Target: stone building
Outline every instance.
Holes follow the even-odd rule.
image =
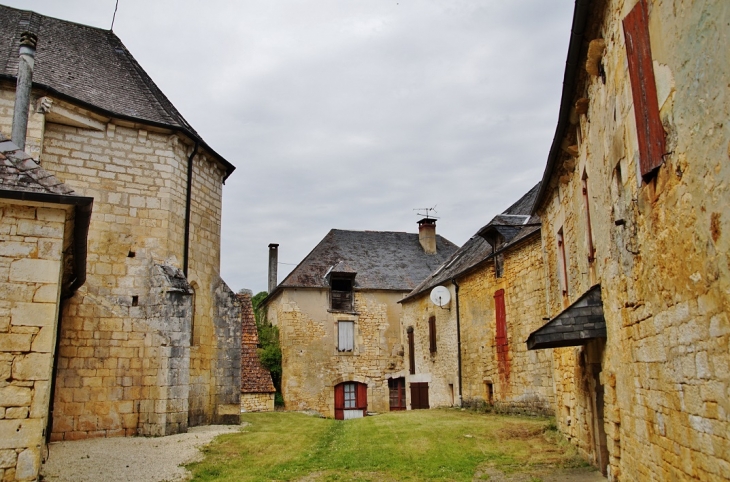
[[[271,373],[262,366],[258,355],[259,339],[252,301],[252,292],[247,290],[237,295],[241,311],[241,330],[242,334],[241,345],[241,411],[253,412],[262,411],[273,411],[275,407],[275,394],[276,390],[272,381]]]
[[[22,134],[26,150],[37,164],[58,179],[77,196],[93,199],[94,210],[89,223],[85,270],[87,282],[70,296],[61,298],[56,333],[50,400],[39,399],[35,413],[49,414],[50,426],[42,427],[51,440],[128,435],[162,435],[186,431],[189,425],[226,422],[237,423],[240,406],[240,317],[234,295],[219,277],[222,184],[235,168],[213,150],[197,134],[142,69],[114,33],[0,5],[0,131]],[[15,91],[18,72],[33,75],[27,92]],[[19,112],[27,115],[27,128],[19,128],[13,121],[17,95]],[[4,370],[0,388],[13,381]],[[24,44],[18,56],[21,33]]]
[[[423,408],[460,405],[460,397],[466,406],[481,402],[498,405],[504,411],[540,414],[552,414],[554,397],[552,371],[552,356],[550,352],[528,352],[524,342],[529,333],[540,326],[544,310],[544,288],[539,219],[530,213],[539,188],[538,184],[515,203],[481,229],[440,268],[426,279],[403,300],[403,337],[408,340],[405,351],[409,366],[406,375],[408,408]],[[439,306],[437,293],[430,298],[433,289],[448,289]]]
[[[86,268],[86,240],[93,199],[80,196],[38,165],[33,159],[0,134],[0,293],[0,435],[0,480],[36,480],[40,466],[44,431],[47,425],[54,352],[60,301],[70,296],[84,283]]]
[[[401,327],[402,308],[397,302],[446,260],[458,247],[435,233],[435,219],[425,219],[419,222],[419,233],[331,230],[313,250],[278,286],[270,287],[270,294],[262,303],[266,310],[268,321],[279,328],[282,353],[282,393],[286,408],[297,410],[314,410],[324,415],[341,419],[362,416],[368,411],[380,412],[405,408],[403,394],[405,376]],[[277,253],[277,245],[270,245],[271,254]],[[276,267],[275,255],[270,266]]]
[[[730,72],[730,9],[724,0],[673,2],[642,0],[576,1],[558,124],[534,212],[542,219],[542,243],[545,251],[546,305],[550,321],[530,335],[528,345],[534,349],[554,347],[558,427],[609,476],[609,480],[730,480],[730,320],[730,236],[730,96],[726,95]]]

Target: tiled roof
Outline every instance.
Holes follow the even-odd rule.
[[[419,235],[405,232],[353,231],[332,229],[304,260],[282,281],[278,288],[295,287],[328,288],[327,273],[333,269],[356,274],[354,281],[354,289],[372,289],[410,291],[445,261],[458,247],[441,236],[437,235],[437,253],[430,255],[425,253],[419,242]]]
[[[540,218],[531,215],[532,206],[539,188],[539,183],[502,213],[496,216],[473,236],[438,269],[425,279],[405,297],[403,301],[413,298],[473,269],[491,257],[492,253],[492,248],[479,234],[490,228],[497,228],[505,237],[506,242],[498,252],[506,249],[540,230]]]
[[[27,154],[6,138],[0,132],[0,190],[55,195],[73,195],[74,191],[50,173],[42,168]]]
[[[156,85],[113,32],[0,5],[0,77],[15,81],[18,67],[18,51],[21,32],[30,31],[38,36],[33,79],[34,85],[116,116],[164,126],[183,131],[193,138],[204,144],[201,138]],[[207,149],[225,165],[229,175],[235,168],[206,145]]]
[[[258,356],[257,350],[259,341],[251,299],[251,293],[237,294],[241,309],[242,337],[241,350],[241,389],[242,393],[271,393],[276,391],[272,381],[270,373],[262,366]]]

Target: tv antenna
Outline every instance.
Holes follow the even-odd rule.
[[[423,217],[427,219],[439,219],[439,217],[431,215],[431,213],[437,213],[436,209],[437,205],[432,206],[434,207],[426,208],[416,208],[412,210],[417,211],[417,215],[420,217]]]
[[[119,0],[116,0],[116,2],[112,20],[111,24],[110,31],[113,31],[113,26],[114,24],[117,11],[119,2]]]

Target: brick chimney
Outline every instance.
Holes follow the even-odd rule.
[[[436,231],[436,219],[430,218],[424,218],[418,221],[419,229],[419,241],[423,249],[426,254],[437,254]]]
[[[34,64],[34,60],[37,42],[37,36],[29,32],[23,32],[21,35],[18,70],[16,89],[16,94],[11,135],[12,142],[18,146],[21,150],[25,149],[27,129]]]
[[[268,245],[269,249],[269,257],[268,280],[268,293],[271,294],[278,284],[277,280],[278,256],[278,248],[279,244],[272,243]]]

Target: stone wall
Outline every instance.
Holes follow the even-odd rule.
[[[188,139],[169,131],[109,118],[50,97],[42,98],[34,91],[28,134],[29,153],[40,157],[40,164],[81,195],[95,198],[88,239],[87,282],[64,306],[61,324],[53,439],[139,434],[156,435],[184,431],[190,425],[233,420],[232,411],[238,413],[240,376],[235,368],[240,352],[233,296],[219,278],[222,183],[226,171],[201,148],[193,158],[189,261],[187,278],[191,292],[185,295],[157,282],[160,266],[178,270],[183,267],[188,158],[194,148]],[[10,123],[15,87],[3,82],[0,94],[0,127]]]
[[[334,385],[346,381],[367,383],[368,411],[384,412],[389,410],[388,378],[404,376],[403,369],[402,344],[400,331],[401,307],[396,303],[405,294],[401,292],[379,291],[355,292],[354,301],[355,314],[351,314],[328,311],[329,299],[327,290],[286,288],[267,304],[267,320],[279,327],[282,353],[282,394],[287,410],[314,410],[326,416],[334,417]],[[351,320],[355,322],[355,346],[353,352],[337,352],[337,320]]]
[[[241,393],[241,402],[240,407],[242,412],[267,412],[274,411],[275,399],[275,393]]]
[[[467,404],[489,401],[489,384],[492,390],[491,402],[499,405],[501,411],[540,414],[553,414],[554,388],[552,373],[552,358],[550,352],[529,352],[524,342],[532,331],[541,325],[544,314],[544,285],[540,236],[534,236],[504,253],[503,278],[495,278],[493,263],[489,260],[468,274],[458,277],[461,336],[463,401]],[[429,402],[431,407],[450,406],[458,402],[457,343],[456,336],[456,293],[452,283],[445,283],[451,293],[451,301],[447,310],[431,303],[427,295],[404,302],[403,337],[410,326],[414,328],[416,375],[407,375],[407,382],[429,382]],[[501,359],[496,346],[495,291],[505,289],[507,343]],[[436,317],[437,353],[430,354],[428,320],[432,315]],[[408,359],[408,348],[406,343],[406,363]],[[406,398],[410,404],[410,393]]]
[[[43,436],[48,420],[48,405],[50,393],[62,270],[62,258],[65,246],[67,216],[72,213],[59,206],[10,203],[3,201],[0,205],[0,318],[0,480],[35,480],[40,466],[42,445],[45,441]]]
[[[647,184],[638,175],[638,140],[622,22],[637,0],[599,2],[592,13],[587,40],[602,37],[607,44],[602,60],[605,77],[580,74],[576,96],[589,98],[588,110],[569,131],[578,148],[576,157],[565,157],[551,181],[548,198],[540,210],[548,276],[548,311],[551,318],[598,281],[601,285],[608,336],[605,346],[555,349],[559,428],[596,461],[600,458],[600,438],[604,430],[610,480],[727,480],[730,476],[730,358],[727,351],[730,338],[730,269],[727,254],[730,250],[729,183],[730,96],[720,94],[730,77],[727,29],[730,13],[724,1],[700,1],[677,4],[649,1],[649,30],[660,113],[666,136],[666,156],[655,177]],[[558,275],[556,232],[563,227],[568,261],[568,295],[563,300]],[[589,263],[582,179],[587,176],[590,196],[590,218],[596,250],[596,263]],[[590,395],[602,390],[603,421]]]

